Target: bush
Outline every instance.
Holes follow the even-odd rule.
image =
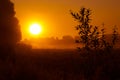
[[[87,51],[94,50],[103,49],[101,50],[109,51],[113,49],[117,41],[118,34],[116,26],[113,28],[112,38],[112,42],[108,42],[106,39],[105,35],[105,31],[104,27],[100,32],[98,26],[94,26],[90,24],[91,20],[91,10],[89,9],[87,9],[83,7],[84,8],[81,8],[79,12],[75,13],[77,12],[74,12],[70,11],[71,14],[76,21],[78,21],[78,25],[76,27],[77,32],[78,30],[79,39],[75,41],[77,42],[75,43],[82,43],[84,44],[83,48]],[[80,47],[77,48],[80,49]]]

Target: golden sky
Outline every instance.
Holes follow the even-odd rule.
[[[74,23],[76,23],[70,14],[69,10],[77,11],[83,6],[91,9],[93,13],[92,16],[92,23],[99,26],[104,22],[108,30],[106,31],[110,31],[113,25],[117,25],[119,28],[120,24],[120,0],[11,0],[14,2],[15,6],[16,15],[20,22],[22,33],[23,38],[29,38],[30,36],[28,32],[27,33],[28,28],[31,23],[38,22],[42,25],[43,31],[39,36],[42,37],[61,37],[64,35],[70,35],[72,36],[77,35],[76,31],[74,27],[76,24]]]

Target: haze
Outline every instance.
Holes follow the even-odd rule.
[[[106,31],[110,32],[113,25],[117,25],[119,28],[120,24],[119,22],[120,20],[120,10],[119,12],[120,7],[119,2],[120,4],[120,0],[11,0],[13,1],[15,5],[16,15],[20,22],[22,33],[23,39],[29,38],[28,37],[28,33],[25,32],[27,26],[28,28],[28,23],[35,21],[41,22],[39,23],[43,26],[44,32],[44,33],[39,36],[42,37],[58,37],[60,38],[65,35],[69,35],[73,36],[77,35],[77,34],[74,27],[76,24],[76,23],[70,14],[69,10],[76,11],[77,11],[83,6],[91,9],[93,13],[92,14],[92,24],[94,24],[100,26],[104,23],[108,30]]]

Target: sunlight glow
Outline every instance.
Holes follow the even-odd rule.
[[[41,25],[37,24],[39,23],[35,23],[31,25],[30,24],[29,31],[32,35],[38,35],[42,32],[42,28]]]

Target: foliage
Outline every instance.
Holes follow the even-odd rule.
[[[14,49],[16,45],[21,39],[21,33],[18,19],[15,17],[14,4],[9,0],[0,0],[0,59],[4,60],[13,59],[15,55],[15,53]]]
[[[79,53],[75,50],[61,50],[53,49],[55,50],[50,49],[46,50],[42,49],[33,49],[30,51],[26,51],[24,48],[17,51],[16,56],[16,64],[11,64],[11,62],[10,61],[2,62],[0,59],[0,80],[120,80],[120,56],[119,52],[120,50],[116,50],[112,53],[109,55],[104,54],[106,53],[99,54],[95,54],[95,52],[91,53],[90,55],[86,55],[85,57],[79,55],[85,54],[81,53],[83,52]]]
[[[75,13],[71,12],[72,16],[79,22],[79,25],[76,26],[76,30],[80,31],[78,32],[80,36],[81,40],[76,40],[77,43],[83,42],[85,44],[85,48],[89,48],[88,44],[89,46],[89,37],[91,32],[90,31],[92,30],[90,30],[92,26],[90,24],[89,26],[90,20],[90,15],[91,13],[89,9],[81,8],[80,12],[79,13]]]
[[[101,36],[102,34],[101,39],[101,48],[103,48],[105,50],[109,51],[113,49],[115,45],[118,40],[118,33],[117,28],[118,27],[114,26],[112,36],[112,41],[110,42],[106,41],[105,33],[105,29],[103,29],[105,28],[101,29]],[[104,28],[104,25],[103,26]]]
[[[18,20],[15,16],[14,5],[10,0],[0,0],[0,44],[6,45],[7,44],[13,45],[17,43],[19,40],[20,42],[21,36],[20,28]]]
[[[83,49],[84,47],[87,51],[93,49],[91,50],[96,50],[100,49],[109,50],[114,47],[115,44],[117,39],[117,35],[118,33],[116,27],[114,27],[113,32],[112,42],[111,43],[106,41],[105,36],[105,30],[104,28],[99,31],[98,26],[94,26],[90,24],[91,20],[91,10],[89,9],[87,9],[83,7],[84,8],[81,8],[79,12],[75,13],[77,12],[70,11],[71,15],[73,16],[76,21],[78,21],[78,25],[76,27],[76,31],[77,29],[80,38],[77,40],[76,39],[76,43],[83,43],[84,45]],[[78,49],[80,49],[79,46]]]
[[[116,26],[115,25],[113,29],[112,40],[112,47],[115,45],[118,39],[118,31],[116,30],[118,30]]]

